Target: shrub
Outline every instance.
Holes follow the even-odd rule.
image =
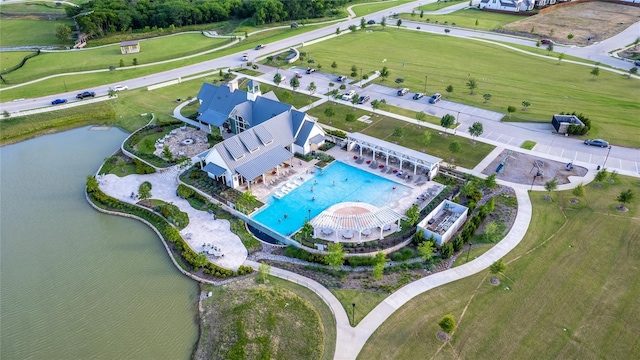
[[[154,168],[141,161],[136,158],[132,159],[136,167],[136,173],[139,174],[149,174],[157,172]]]
[[[177,192],[178,196],[179,196],[186,199],[191,197],[195,194],[195,190],[194,190],[191,188],[182,184],[181,183],[178,187]]]
[[[248,274],[250,274],[253,272],[253,268],[250,267],[245,265],[241,265],[238,269],[237,271],[237,275],[240,276]]]
[[[459,235],[455,237],[452,242],[453,250],[456,251],[460,251],[462,248],[464,244],[464,241],[461,235]]]
[[[450,258],[453,254],[454,251],[453,246],[450,242],[446,242],[448,243],[443,244],[441,248],[441,252],[442,258],[446,259]]]
[[[353,267],[364,266],[373,266],[374,262],[375,262],[375,258],[370,256],[355,256],[347,258],[348,264]]]

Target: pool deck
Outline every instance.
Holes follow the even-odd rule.
[[[396,173],[389,173],[389,169],[393,170],[402,171],[394,164],[385,167],[383,172],[378,168],[371,168],[369,164],[365,161],[358,163],[354,157],[359,155],[354,152],[349,152],[342,150],[337,146],[325,152],[337,160],[386,179],[397,183],[410,189],[410,195],[387,204],[388,207],[403,215],[413,204],[418,204],[419,208],[421,209],[428,204],[428,200],[438,194],[444,188],[441,184],[431,181],[422,180],[419,184],[417,181],[420,177],[420,175],[413,176],[413,170],[403,169],[401,170],[412,175],[412,179],[408,180],[398,177]],[[284,169],[287,174],[280,174],[280,176],[272,174],[268,174],[264,183],[252,185],[251,189],[254,195],[259,199],[263,201],[288,182],[301,181],[303,182],[308,180],[313,176],[318,160],[306,161],[295,159],[292,166]],[[368,158],[363,156],[364,159],[373,160]],[[427,178],[423,173],[422,178]]]

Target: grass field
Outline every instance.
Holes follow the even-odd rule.
[[[460,166],[471,169],[493,150],[494,146],[478,142],[472,143],[467,139],[455,136],[452,129],[448,134],[443,134],[435,130],[430,129],[397,119],[375,114],[370,118],[371,124],[359,121],[346,122],[346,114],[354,113],[356,119],[364,115],[371,115],[371,112],[345,105],[340,103],[326,102],[307,111],[312,116],[317,117],[319,122],[349,132],[359,132],[390,142],[435,156],[448,161],[455,159],[454,164]],[[449,151],[449,144],[456,140],[460,145],[460,151],[454,154]],[[423,135],[425,131],[431,133],[431,139],[428,145],[423,144]],[[324,112],[328,107],[333,107],[335,114],[331,117],[327,117]],[[398,135],[398,128],[402,129]]]
[[[38,56],[31,59],[20,69],[9,74],[5,77],[13,83],[23,82],[22,78],[26,76],[30,79],[44,77],[52,74],[92,70],[105,69],[112,65],[118,68],[120,60],[124,61],[125,66],[132,66],[135,57],[140,65],[194,54],[215,48],[231,41],[229,39],[209,38],[199,34],[188,33],[147,40],[140,41],[141,53],[121,55],[119,44],[115,44],[103,47],[86,49],[80,51],[47,53],[43,52]]]
[[[0,33],[3,33],[0,37],[0,46],[6,47],[13,46],[28,46],[32,45],[47,46],[54,46],[73,45],[73,41],[62,41],[54,36],[56,24],[64,24],[72,26],[74,22],[63,20],[49,21],[21,19],[3,19],[0,23]],[[25,36],[25,32],[28,32],[29,36]]]
[[[25,56],[35,53],[31,51],[18,51],[14,52],[8,51],[10,52],[0,52],[0,62],[2,70],[11,68],[19,64]]]
[[[498,359],[565,358],[596,359],[607,358],[614,359],[631,358],[640,352],[637,334],[640,330],[640,268],[637,263],[640,256],[640,202],[637,198],[640,191],[637,179],[619,176],[615,184],[604,182],[601,188],[596,188],[593,184],[586,186],[586,196],[576,206],[568,201],[573,197],[569,191],[552,193],[553,203],[542,200],[545,193],[537,192],[531,194],[533,209],[531,229],[520,244],[504,258],[508,265],[500,287],[488,284],[489,271],[437,288],[415,298],[390,317],[371,337],[358,358],[363,359],[457,358]],[[445,345],[435,338],[440,317],[451,312],[459,325],[450,343]],[[631,188],[636,194],[636,200],[627,206],[631,211],[621,212],[615,210],[617,194]]]
[[[443,9],[450,6],[459,4],[465,2],[463,3],[468,3],[468,1],[464,0],[450,0],[448,1],[444,0],[446,1],[435,2],[428,4],[420,6],[416,9],[421,10],[422,10],[426,12],[429,11],[436,11],[440,9]],[[419,15],[419,11],[417,11],[416,17],[418,17],[417,15]]]
[[[396,0],[392,1],[386,1],[382,2],[378,1],[374,1],[373,3],[365,3],[353,6],[352,10],[356,15],[356,17],[360,17],[364,16],[389,8],[398,6],[407,3],[414,1],[412,0]]]
[[[348,316],[352,326],[356,325],[373,309],[390,294],[381,293],[367,292],[355,290],[332,290],[332,292],[340,302],[344,308]],[[352,304],[356,304],[355,308]],[[355,318],[355,324],[353,321]]]
[[[432,23],[437,23],[443,25],[451,25],[455,23],[456,26],[489,30],[493,30],[497,28],[501,28],[507,24],[523,19],[524,17],[515,15],[492,13],[479,10],[475,8],[465,9],[456,11],[450,14],[441,15],[425,14],[422,19],[417,14],[412,17],[410,13],[406,13],[400,14],[400,18],[407,20],[418,21],[422,21]],[[475,25],[477,19],[479,25]]]
[[[513,117],[524,117],[537,121],[548,121],[554,113],[576,111],[589,117],[593,123],[590,137],[601,137],[620,145],[640,147],[636,119],[640,109],[637,94],[640,89],[640,81],[627,79],[617,74],[604,71],[593,81],[590,73],[593,67],[563,63],[558,64],[557,59],[547,59],[530,56],[496,45],[444,36],[403,31],[388,27],[385,31],[359,32],[309,46],[317,63],[330,64],[334,61],[338,64],[337,72],[348,72],[352,64],[368,73],[386,66],[390,70],[389,81],[378,78],[374,82],[394,87],[393,79],[401,77],[405,78],[404,86],[416,91],[424,91],[424,76],[428,75],[427,93],[439,92],[444,94],[448,84],[455,88],[449,100],[505,113],[508,106],[515,106],[518,110]],[[470,95],[465,85],[469,77],[473,77],[479,83],[474,95]],[[388,47],[403,49],[412,49],[410,55],[402,51],[380,53],[378,49]],[[521,103],[526,100],[533,104],[523,112]],[[482,94],[491,93],[492,99],[485,104]],[[335,51],[335,49],[350,49],[349,52]],[[357,59],[352,57],[353,52],[359,54]],[[540,76],[540,74],[554,74],[554,76]],[[473,60],[469,61],[469,54],[473,54]]]
[[[314,307],[320,303],[309,301],[310,295],[303,295],[299,289],[292,290],[271,280],[265,285],[254,284],[254,279],[249,278],[223,287],[207,287],[207,290],[213,292],[213,296],[202,301],[204,309],[201,321],[203,325],[196,353],[198,358],[243,359],[323,359],[327,342],[319,313]]]
[[[14,3],[6,4],[0,3],[0,11],[4,13],[18,14],[22,14],[26,15],[31,14],[50,14],[55,15],[66,16],[66,14],[64,6],[57,6],[52,2],[41,2],[33,1],[35,2],[21,3]]]

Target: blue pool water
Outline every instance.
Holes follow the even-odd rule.
[[[359,201],[382,207],[410,193],[410,189],[403,185],[341,162],[336,161],[325,168],[322,172],[318,172],[303,184],[280,199],[276,199],[272,196],[267,199],[267,207],[254,215],[251,219],[283,235],[292,234],[300,229],[309,216],[310,209],[311,219],[333,205],[342,202],[354,202]]]

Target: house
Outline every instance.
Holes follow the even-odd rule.
[[[198,121],[209,126],[210,131],[214,126],[224,132],[236,134],[215,145],[204,157],[205,166],[203,168],[211,178],[223,181],[227,186],[235,188],[264,180],[267,172],[279,174],[283,166],[291,165],[295,153],[307,154],[319,148],[325,142],[325,134],[314,118],[288,104],[280,102],[272,92],[262,95],[258,83],[254,81],[249,82],[247,91],[238,90],[236,80],[227,85],[218,86],[204,83],[197,97],[200,102]]]
[[[579,118],[574,115],[561,115],[555,114],[557,115],[553,115],[552,124],[556,131],[561,134],[567,134],[569,129],[570,125],[575,125],[579,126],[584,127],[585,125]]]
[[[427,240],[433,236],[436,246],[440,247],[452,238],[455,233],[463,226],[467,218],[468,212],[468,208],[462,205],[446,200],[441,203],[419,223],[417,225],[417,231],[423,231],[424,236]]]
[[[140,46],[139,41],[125,41],[120,43],[120,46],[121,54],[127,54],[136,53],[140,52]]]
[[[534,1],[536,0],[481,0],[480,9],[494,10],[509,11],[515,12],[524,11],[528,11],[533,10],[535,4]]]

